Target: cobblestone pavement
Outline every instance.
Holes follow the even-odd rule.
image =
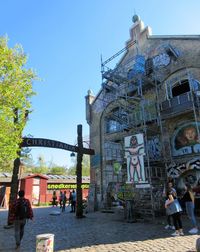
[[[22,241],[21,247],[19,251],[24,252],[31,252],[36,250],[36,235],[47,233],[51,233],[55,235],[54,242],[54,248],[56,252],[108,252],[112,251],[121,252],[130,251],[139,252],[158,252],[162,251],[179,252],[194,252],[197,238],[199,238],[199,235],[189,235],[188,231],[190,227],[186,216],[183,216],[183,220],[185,236],[173,237],[169,234],[173,232],[164,229],[164,224],[165,218],[157,219],[155,224],[139,220],[135,223],[127,223],[123,218],[123,212],[118,210],[117,213],[104,213],[100,212],[88,213],[85,218],[77,219],[74,214],[69,212],[69,208],[67,208],[66,212],[56,216],[50,215],[55,209],[59,210],[59,208],[46,207],[44,208],[34,208],[34,214],[35,216],[33,221],[29,221],[25,227],[25,234]],[[9,229],[5,229],[3,228],[6,223],[7,211],[3,210],[0,210],[0,252],[4,252],[15,251],[14,231],[13,228]]]

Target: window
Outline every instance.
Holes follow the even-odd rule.
[[[190,88],[189,81],[186,79],[181,81],[177,83],[176,82],[172,89],[172,97],[175,97],[188,92],[190,91]]]
[[[107,118],[106,123],[106,132],[108,133],[112,133],[121,131],[127,127],[127,116],[128,118],[127,112],[126,112],[121,108],[115,108],[110,112],[110,116]]]

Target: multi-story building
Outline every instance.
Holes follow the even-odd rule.
[[[200,159],[199,155],[200,149],[200,115],[199,111],[200,101],[200,35],[194,35],[153,36],[150,27],[146,27],[136,14],[133,18],[133,25],[130,30],[130,38],[126,43],[126,47],[102,63],[102,78],[103,82],[99,92],[95,97],[90,90],[86,98],[86,118],[90,128],[90,135],[91,145],[95,153],[91,160],[91,183],[89,199],[92,209],[104,207],[110,204],[110,199],[116,200],[118,198],[123,200],[134,198],[134,203],[135,210],[142,214],[154,215],[163,209],[163,189],[168,176],[175,179],[177,188],[181,190],[187,181],[195,187],[199,185],[200,177]],[[122,57],[113,68],[113,64],[118,56]]]

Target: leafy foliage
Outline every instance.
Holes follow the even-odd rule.
[[[67,174],[66,173],[66,168],[61,166],[55,166],[51,168],[50,167],[49,172],[50,174],[63,175]]]
[[[36,78],[36,74],[30,69],[26,69],[25,66],[27,59],[26,55],[25,55],[21,46],[17,45],[13,48],[8,48],[8,39],[5,37],[0,37],[0,126],[0,168],[3,164],[7,163],[16,158],[21,140],[21,135],[24,128],[25,127],[27,111],[29,110],[31,106],[30,99],[34,94],[32,87],[32,81]]]
[[[90,157],[87,155],[83,155],[82,168],[82,176],[90,176]],[[69,168],[67,170],[67,174],[70,175],[76,175],[76,157],[74,160],[74,164]]]

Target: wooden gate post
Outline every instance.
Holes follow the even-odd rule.
[[[83,148],[82,131],[82,125],[78,125],[77,128],[77,135],[78,133],[77,139],[78,145],[77,162],[76,170],[77,180],[77,199],[76,216],[77,218],[81,218],[84,217],[83,214],[82,194],[82,186],[81,188],[82,182],[82,166],[83,152]]]

